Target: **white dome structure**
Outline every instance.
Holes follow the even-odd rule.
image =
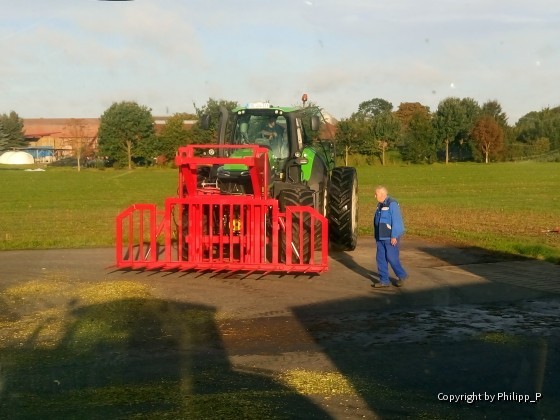
[[[9,151],[4,153],[0,157],[0,164],[9,164],[13,165],[30,164],[34,164],[34,159],[32,155],[26,152],[20,151]]]

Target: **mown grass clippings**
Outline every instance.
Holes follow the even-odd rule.
[[[524,345],[528,344],[530,339],[528,337],[501,332],[487,332],[477,337],[477,339],[483,342],[502,345],[517,346]]]
[[[34,348],[55,348],[63,337],[65,332],[65,310],[57,308],[52,308],[35,312],[12,321],[4,321],[0,322],[0,348],[19,347],[27,343],[32,339]]]
[[[124,296],[127,299],[145,299],[151,296],[150,288],[146,285],[140,284],[130,281],[106,281],[99,284],[87,285],[80,290],[79,293],[80,300],[85,304],[91,305],[105,303],[113,301],[122,300]]]
[[[78,307],[104,304],[108,305],[112,302],[132,302],[138,299],[145,299],[151,297],[147,286],[127,281],[117,282],[81,283],[75,284],[65,273],[50,273],[41,280],[35,280],[12,286],[0,292],[0,300],[10,316],[0,319],[0,348],[28,346],[35,348],[56,348],[68,331],[68,326],[77,322],[74,312]],[[114,331],[113,325],[107,326],[103,315],[83,321],[73,327],[74,342],[81,342],[87,347],[88,343],[95,342],[101,339],[119,340],[126,337]],[[122,307],[124,314],[133,312]],[[103,310],[108,313],[107,305]],[[73,302],[72,306],[67,304]]]
[[[34,280],[6,288],[2,293],[8,298],[12,300],[25,299],[35,299],[56,295],[63,296],[68,293],[73,293],[73,286],[68,280],[56,279]]]
[[[301,369],[295,369],[286,372],[279,376],[279,379],[287,386],[293,389],[301,395],[354,395],[355,391],[349,381],[341,374],[337,372],[324,372]]]

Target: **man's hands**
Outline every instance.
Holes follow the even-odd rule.
[[[268,138],[266,139],[271,139],[276,137],[277,135],[277,133],[273,131],[271,131],[263,130],[262,133],[263,137]]]

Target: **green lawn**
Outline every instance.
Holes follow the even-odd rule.
[[[525,163],[484,164],[416,165],[359,168],[360,186],[360,226],[364,234],[371,234],[371,217],[375,203],[373,195],[375,184],[385,184],[391,194],[400,201],[409,235],[466,245],[560,262],[560,235],[542,231],[560,227],[560,198],[558,194],[560,183],[560,166],[555,163]]]
[[[560,165],[556,163],[525,163],[478,164],[367,166],[358,166],[360,203],[360,234],[371,235],[371,220],[375,203],[373,194],[375,185],[384,184],[401,205],[405,219],[408,235],[534,257],[560,263],[560,235],[542,232],[560,226],[560,200],[557,192],[560,185]],[[109,246],[114,244],[114,220],[119,211],[134,203],[154,203],[162,206],[166,196],[175,196],[177,187],[177,171],[172,169],[140,168],[132,171],[87,169],[79,172],[74,168],[49,168],[44,172],[31,172],[0,165],[0,250],[15,249]]]
[[[44,172],[28,172],[20,170],[2,170],[0,164],[0,194],[3,198],[0,204],[0,249],[58,248],[73,247],[110,246],[114,244],[115,216],[129,205],[135,203],[152,203],[163,204],[165,197],[176,194],[176,186],[177,172],[173,170],[151,170],[139,169],[132,171],[99,170],[93,169],[79,171],[68,168],[49,168]]]

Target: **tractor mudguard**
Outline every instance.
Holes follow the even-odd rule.
[[[313,170],[313,165],[314,167],[316,157],[318,156],[316,151],[310,147],[305,147],[302,152],[302,157],[307,160],[307,163],[301,165],[302,177],[301,181],[306,182],[310,180]]]

